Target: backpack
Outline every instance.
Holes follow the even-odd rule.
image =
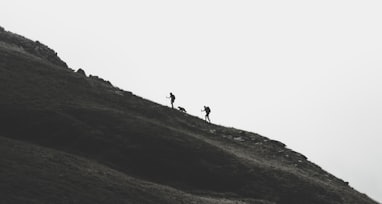
[[[209,113],[211,112],[210,106],[209,108],[208,105],[205,109],[206,112]]]

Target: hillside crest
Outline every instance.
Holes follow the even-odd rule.
[[[234,204],[376,204],[371,199],[349,186],[347,182],[335,177],[307,159],[304,155],[287,148],[285,144],[254,133],[208,123],[199,118],[156,103],[115,87],[109,82],[99,77],[88,75],[83,71],[73,71],[57,56],[56,52],[46,46],[0,28],[0,112],[0,155],[0,162],[4,171],[0,171],[0,192],[5,192],[2,198],[6,203],[143,203],[161,203],[168,204],[189,203]]]
[[[52,49],[42,43],[38,41],[33,41],[22,36],[5,30],[4,28],[0,26],[0,46],[6,47],[9,49],[18,50],[16,51],[25,52],[31,54],[35,56],[43,59],[55,65],[66,68],[68,67],[66,63],[58,57],[58,54]]]

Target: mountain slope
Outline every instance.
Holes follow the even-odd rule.
[[[197,196],[185,193],[172,188],[133,178],[105,166],[101,165],[96,162],[50,149],[1,137],[0,138],[0,160],[2,169],[0,188],[2,195],[2,203],[172,203],[176,204],[181,202],[192,203],[223,203],[227,204],[232,203],[245,203],[237,200],[232,200],[202,196]],[[250,202],[259,203],[267,203],[253,200]]]
[[[335,177],[309,161],[303,155],[286,148],[284,144],[253,133],[206,123],[200,119],[157,104],[120,89],[97,77],[88,77],[83,74],[74,72],[55,54],[51,55],[24,48],[25,38],[0,29],[0,122],[2,126],[0,133],[1,143],[10,143],[1,147],[3,169],[9,170],[0,172],[2,186],[0,190],[7,192],[6,197],[10,203],[16,203],[18,198],[40,202],[50,202],[65,203],[66,198],[68,202],[85,203],[108,203],[108,198],[117,203],[227,203],[233,202],[252,203],[315,203],[319,204],[332,203],[375,203],[366,196],[357,192],[341,180]],[[14,187],[14,183],[33,187],[20,192]],[[29,41],[28,46],[33,47],[42,43]],[[46,159],[43,155],[53,155],[56,160]],[[16,178],[22,174],[21,180],[16,181],[7,178]],[[32,173],[30,177],[25,176],[28,168]],[[71,178],[62,182],[61,175]],[[14,196],[21,192],[23,196]],[[44,195],[53,194],[51,198]]]

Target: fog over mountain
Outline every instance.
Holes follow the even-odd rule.
[[[381,18],[382,2],[375,0],[340,0],[306,1],[298,0],[284,1],[280,0],[268,1],[195,0],[191,2],[170,0],[156,1],[151,0],[135,1],[83,1],[5,0],[1,2],[0,25],[13,32],[25,35],[29,38],[52,47],[65,62],[73,69],[83,68],[87,74],[100,76],[110,81],[116,86],[163,105],[169,105],[168,94],[172,91],[176,96],[175,105],[185,107],[189,114],[203,118],[202,108],[205,104],[212,108],[211,119],[214,123],[258,133],[283,142],[289,147],[304,154],[312,161],[337,176],[349,182],[352,187],[382,202],[382,150],[379,146],[382,142],[382,91],[382,71],[382,37]]]
[[[295,151],[281,142],[256,133],[210,123],[198,117],[143,98],[128,90],[118,88],[111,82],[101,76],[90,75],[83,69],[74,70],[60,58],[58,53],[43,43],[0,28],[0,125],[0,154],[0,190],[3,202],[8,203],[202,203],[307,204],[342,204],[377,203],[364,194],[357,191],[347,181],[337,177],[313,162],[305,155]]]

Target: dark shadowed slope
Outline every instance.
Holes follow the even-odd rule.
[[[182,192],[172,188],[150,182],[139,180],[119,172],[93,161],[76,156],[51,149],[5,138],[0,136],[0,160],[1,174],[0,190],[2,193],[2,198],[1,203],[92,203],[167,203],[171,204],[186,203],[199,203],[218,204],[245,203],[244,201],[215,198],[207,196],[197,196]],[[266,202],[251,200],[251,202],[258,203],[268,203]]]
[[[208,124],[198,118],[179,112],[149,101],[117,88],[97,77],[87,77],[68,68],[58,57],[52,60],[22,48],[22,44],[2,38],[0,33],[0,111],[1,161],[2,169],[0,173],[1,191],[6,192],[5,200],[16,203],[18,198],[38,202],[68,203],[107,203],[110,198],[115,203],[228,203],[239,201],[243,203],[286,203],[300,204],[375,203],[365,195],[359,193],[337,178],[308,161],[306,157],[287,148],[281,143],[250,132]],[[17,191],[23,186],[23,191]]]

